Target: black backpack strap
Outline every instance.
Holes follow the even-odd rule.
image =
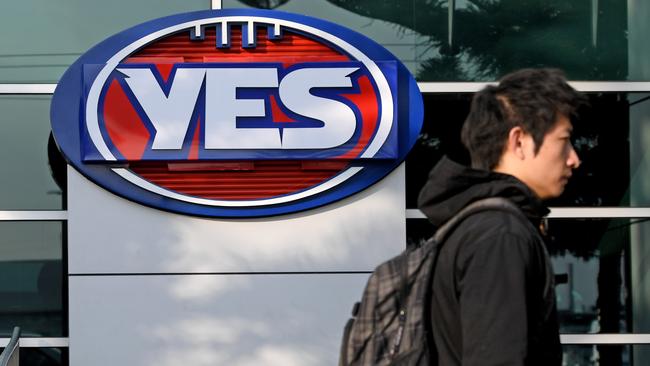
[[[438,243],[442,243],[450,232],[462,221],[473,214],[481,211],[490,210],[501,210],[511,212],[519,217],[527,220],[524,215],[518,207],[508,199],[500,197],[491,197],[472,202],[461,210],[438,229],[432,238],[432,240]]]

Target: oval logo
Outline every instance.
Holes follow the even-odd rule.
[[[419,134],[423,116],[422,99],[415,80],[395,56],[365,36],[332,23],[305,16],[274,11],[230,9],[179,14],[144,23],[109,38],[82,55],[65,73],[55,91],[50,112],[55,140],[71,165],[92,181],[121,196],[152,207],[185,214],[214,217],[255,217],[288,213],[324,205],[359,192],[387,175],[404,160]]]

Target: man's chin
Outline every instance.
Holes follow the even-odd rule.
[[[545,193],[544,195],[540,195],[540,199],[543,201],[545,201],[557,198],[561,196],[564,191],[564,187],[561,187],[563,188],[554,191],[550,191]]]
[[[546,200],[554,199],[560,197],[564,191],[564,188],[563,188],[558,191],[553,193],[546,198]]]

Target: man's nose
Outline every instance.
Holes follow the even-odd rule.
[[[574,146],[571,146],[569,154],[567,161],[567,165],[572,169],[576,169],[577,168],[581,165],[581,161],[577,153],[573,147]]]

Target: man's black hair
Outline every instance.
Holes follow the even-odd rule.
[[[535,155],[539,151],[545,135],[551,130],[557,121],[558,113],[570,117],[575,115],[578,108],[586,102],[586,98],[567,83],[564,73],[559,69],[542,68],[538,69],[523,69],[504,76],[496,86],[489,85],[474,95],[469,113],[462,128],[461,137],[462,142],[469,151],[473,168],[492,170],[497,166],[503,153],[509,132],[512,128],[518,126],[533,137],[535,145]]]

